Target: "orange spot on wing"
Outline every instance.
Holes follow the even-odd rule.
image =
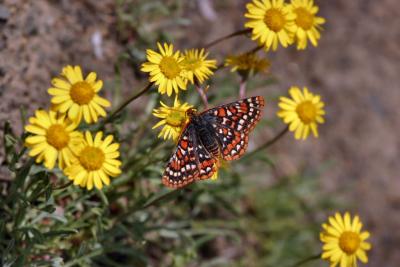
[[[241,106],[241,109],[243,112],[247,112],[248,111],[248,107],[246,103],[242,102],[244,103],[241,103],[240,108]]]
[[[182,140],[180,144],[180,145],[183,149],[187,149],[188,145],[188,142],[186,140]]]
[[[226,113],[225,108],[219,108],[218,111],[218,116],[224,117],[225,115],[226,117]]]

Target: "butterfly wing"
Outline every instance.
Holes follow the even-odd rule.
[[[208,117],[212,122],[217,137],[221,146],[221,150],[222,158],[226,160],[235,160],[241,157],[246,151],[248,144],[248,136],[260,119],[262,114],[262,109],[265,104],[264,98],[261,96],[256,96],[237,101],[226,105],[223,105],[206,111],[201,115]]]
[[[194,127],[190,123],[183,131],[178,142],[177,148],[168,163],[162,178],[163,184],[169,187],[176,188],[181,188],[191,183],[196,180],[202,179],[206,179],[212,176],[216,170],[216,159],[210,155],[204,147],[198,140]]]

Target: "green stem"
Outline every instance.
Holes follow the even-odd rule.
[[[82,256],[71,261],[66,263],[64,266],[65,267],[70,267],[75,266],[81,262],[81,261],[85,259],[89,259],[102,254],[104,253],[104,250],[102,249],[97,249],[99,250],[95,250],[87,254],[82,255]]]
[[[320,259],[322,254],[320,253],[316,255],[314,255],[312,256],[299,261],[290,267],[297,267],[302,265],[308,262],[315,260]]]
[[[172,190],[168,190],[168,191],[149,201],[142,206],[141,209],[145,209],[160,202],[160,201],[165,199],[169,197],[174,195],[179,194],[181,189],[176,189]]]
[[[205,45],[204,47],[207,49],[223,41],[231,38],[237,36],[246,34],[251,32],[251,29],[241,29],[243,30],[236,31],[232,33],[225,36],[219,38]]]
[[[201,98],[203,102],[205,109],[208,109],[208,100],[206,94],[203,89],[200,85],[196,83],[195,86],[195,87]]]
[[[274,137],[266,142],[262,145],[260,146],[256,149],[250,152],[242,158],[248,158],[269,147],[279,140],[280,139],[287,133],[289,128],[288,129],[288,126],[282,130]]]
[[[101,124],[101,126],[100,128],[109,122],[118,114],[129,104],[144,94],[150,89],[153,84],[154,83],[150,82],[138,93],[136,93],[131,96],[126,100],[123,102],[113,111],[111,113]]]

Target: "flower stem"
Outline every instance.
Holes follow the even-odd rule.
[[[219,38],[205,45],[204,47],[207,49],[223,41],[231,38],[237,36],[246,34],[251,32],[251,29],[241,29],[243,30],[236,31],[232,33],[225,36]]]
[[[239,92],[239,96],[241,99],[245,98],[246,92],[246,88],[247,82],[245,78],[243,77],[240,82]]]
[[[110,115],[102,122],[101,126],[103,126],[107,123],[109,122],[118,114],[129,104],[144,94],[150,89],[153,84],[154,83],[150,82],[138,93],[136,93],[131,96],[126,100],[119,105],[114,111],[112,111]]]
[[[202,100],[205,107],[206,110],[208,107],[208,100],[206,95],[203,89],[200,85],[196,84],[195,86]]]
[[[308,262],[322,258],[321,257],[321,253],[320,253],[316,255],[314,255],[305,259],[299,261],[290,267],[297,267],[302,265]]]
[[[271,139],[266,142],[262,145],[260,146],[256,149],[250,152],[242,158],[248,158],[269,147],[279,140],[280,139],[287,133],[289,128],[288,129],[288,126],[282,130],[275,136]]]

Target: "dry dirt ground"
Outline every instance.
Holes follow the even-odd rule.
[[[317,49],[310,49],[300,53],[293,50],[282,50],[271,56],[273,63],[272,71],[281,81],[267,90],[284,93],[289,86],[295,84],[308,86],[321,94],[327,105],[327,123],[321,127],[321,138],[298,143],[292,138],[285,138],[275,150],[278,155],[278,168],[287,173],[293,172],[300,167],[313,168],[324,162],[332,163],[322,172],[323,186],[327,192],[345,198],[363,217],[367,228],[373,233],[372,241],[374,246],[369,266],[397,267],[400,261],[400,176],[399,171],[400,143],[399,139],[400,121],[398,106],[400,99],[400,2],[396,0],[338,0],[334,1],[319,1],[321,13],[327,20],[320,45]],[[102,1],[88,0],[84,1],[6,0],[0,2],[0,123],[9,118],[20,131],[19,106],[26,107],[30,115],[34,109],[46,106],[48,99],[46,92],[51,77],[56,76],[64,64],[81,64],[84,69],[98,72],[106,83],[114,78],[113,64],[123,47],[116,41],[114,1],[108,0]],[[216,16],[212,22],[194,7],[188,10],[193,23],[190,30],[193,35],[190,39],[193,44],[201,43],[240,28],[243,22],[242,14],[245,1],[215,1]],[[93,38],[96,34],[102,37],[101,53],[94,53]],[[217,46],[214,51],[222,51],[238,43],[233,41],[225,46]],[[212,23],[214,27],[204,27]]]

